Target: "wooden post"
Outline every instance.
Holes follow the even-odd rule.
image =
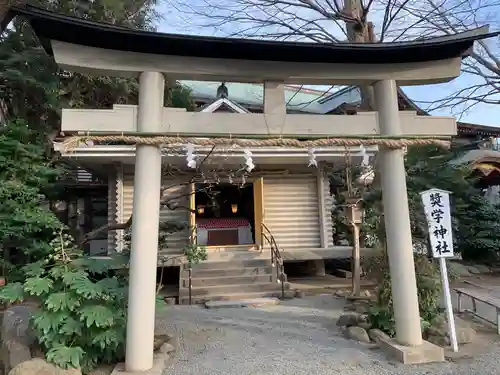
[[[347,217],[353,229],[353,243],[351,264],[352,278],[352,286],[351,297],[360,297],[361,281],[361,271],[360,248],[360,225],[362,222],[362,210],[360,204],[362,198],[348,197],[346,201],[347,207]]]
[[[352,223],[353,231],[353,239],[352,262],[352,295],[356,297],[360,297],[361,281],[361,271],[360,248],[360,228],[358,223]]]
[[[254,201],[254,210],[255,214],[254,221],[254,229],[255,243],[259,249],[262,249],[264,245],[262,237],[262,224],[264,221],[265,210],[264,209],[264,182],[262,177],[256,179],[253,183]]]

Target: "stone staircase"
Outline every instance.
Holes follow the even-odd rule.
[[[236,258],[231,260],[223,261],[219,260],[203,262],[192,266],[192,304],[203,303],[208,301],[235,300],[250,298],[267,297],[280,297],[282,288],[277,279],[275,268],[272,266],[269,258],[243,259]],[[188,265],[183,265],[181,269],[180,279],[179,300],[180,304],[189,304],[189,278]],[[285,280],[285,290],[289,290],[289,284]]]

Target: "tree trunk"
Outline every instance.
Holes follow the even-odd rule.
[[[0,22],[1,24],[6,15],[9,9],[11,4],[11,0],[0,0]]]
[[[20,5],[26,2],[24,1],[26,0],[0,0],[0,24],[4,27],[8,26],[3,24],[5,18],[11,6]]]
[[[345,3],[344,13],[358,20],[358,22],[346,22],[346,27],[348,40],[352,43],[374,43],[374,35],[373,24],[370,22],[366,22],[365,17],[363,17],[363,9],[361,0],[346,0]],[[360,109],[367,111],[374,110],[375,106],[374,101],[373,86],[358,86],[360,91],[361,99]]]

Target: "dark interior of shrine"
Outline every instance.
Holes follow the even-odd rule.
[[[201,184],[196,186],[195,205],[197,218],[244,218],[253,224],[254,218],[254,206],[253,187],[250,183],[242,187],[239,185],[226,183],[228,184],[220,184],[211,187]]]

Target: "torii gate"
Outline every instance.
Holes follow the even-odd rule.
[[[139,105],[101,111],[83,110],[64,110],[61,129],[66,133],[161,135],[231,136],[294,137],[300,136],[332,138],[361,137],[407,138],[411,136],[451,136],[457,133],[455,119],[448,117],[424,117],[398,112],[397,85],[418,85],[451,81],[460,74],[462,58],[477,40],[492,36],[485,27],[460,34],[410,42],[374,44],[322,44],[250,40],[174,35],[134,30],[77,19],[26,6],[12,8],[8,17],[21,16],[27,18],[45,49],[63,69],[80,72],[117,76],[139,77]],[[161,152],[158,145],[138,144],[136,152],[132,238],[126,356],[126,371],[146,371],[152,367],[155,308],[155,289],[158,245],[159,195],[161,180]],[[411,347],[414,352],[429,352],[429,347],[422,343],[403,155],[403,149],[387,147],[388,143],[380,142],[380,160],[385,221],[396,325],[396,340],[403,347]],[[264,114],[191,113],[163,107],[165,76],[173,80],[181,79],[264,83]],[[377,111],[350,116],[327,116],[286,114],[283,84],[373,85]]]

